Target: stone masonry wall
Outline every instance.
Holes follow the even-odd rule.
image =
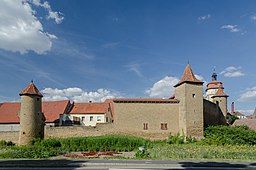
[[[11,141],[17,144],[18,144],[19,136],[19,131],[1,131],[0,134],[0,140]]]
[[[206,127],[212,125],[226,125],[226,120],[224,116],[221,111],[221,110],[218,105],[214,103],[204,99],[203,101],[204,121],[204,127]]]
[[[164,134],[169,133],[175,134],[179,132],[179,120],[178,122],[179,114],[179,103],[114,103],[115,113],[115,119],[114,121],[115,129],[121,132],[121,131],[130,132],[128,131],[139,133],[155,133]],[[161,129],[161,124],[167,124],[167,129],[165,130]],[[145,124],[147,124],[147,129],[144,128]]]
[[[109,123],[105,123],[107,124],[99,124],[95,127],[77,126],[71,126],[53,127],[47,126],[45,129],[45,139],[54,138],[60,138],[77,137],[96,136],[108,135],[117,134],[123,134],[136,136],[154,140],[165,139],[169,136],[169,132],[158,133],[154,132],[133,131],[125,130],[119,130],[114,126],[116,125]]]
[[[201,84],[194,84],[184,83],[175,88],[175,98],[179,100],[180,101],[179,116],[179,128],[181,135],[182,133],[186,136],[192,137],[197,139],[199,140],[203,138],[203,88]]]

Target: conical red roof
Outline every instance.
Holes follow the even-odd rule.
[[[197,79],[194,74],[190,65],[191,64],[187,64],[186,68],[185,69],[181,79],[174,87],[176,87],[186,82],[199,84],[203,84],[203,82]]]
[[[223,88],[219,88],[215,94],[216,95],[212,96],[212,98],[217,97],[230,97],[228,95],[224,93]]]
[[[42,97],[44,96],[42,95],[32,81],[23,91],[21,91],[19,95],[21,96],[24,95],[36,95]]]

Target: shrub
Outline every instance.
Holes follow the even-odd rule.
[[[150,154],[146,149],[142,150],[138,150],[135,155],[136,158],[138,159],[142,159],[149,158]]]
[[[204,132],[205,139],[201,142],[202,144],[219,145],[224,145],[228,144],[232,145],[236,144],[243,145],[255,145],[256,143],[256,132],[252,130],[251,130],[246,126],[237,126],[233,127],[225,126],[210,126],[206,128]]]
[[[175,135],[170,135],[167,141],[167,143],[172,144],[178,144],[193,143],[197,141],[193,138],[189,137],[185,137],[183,133],[183,135],[181,135],[178,133]]]
[[[0,142],[0,146],[14,146],[15,144],[13,142],[9,141],[1,140]]]

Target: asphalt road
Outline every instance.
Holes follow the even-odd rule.
[[[161,161],[153,160],[155,161],[149,160],[0,160],[0,169],[13,170],[56,170],[77,170],[90,169],[97,170],[95,169],[102,170],[152,170],[156,169],[165,170],[174,170],[178,169],[193,170],[207,170],[211,169],[222,170],[243,170],[256,169],[256,162],[218,162],[196,161]]]

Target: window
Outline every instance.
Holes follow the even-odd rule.
[[[37,101],[40,101],[40,98],[37,98]]]
[[[85,121],[85,117],[83,115],[82,120],[83,123]]]
[[[167,130],[167,123],[161,123],[161,130]]]
[[[101,116],[97,116],[97,121],[101,121]]]
[[[192,97],[195,98],[197,96],[194,94],[192,94]]]
[[[143,130],[148,130],[148,123],[143,123]]]
[[[106,122],[108,122],[108,117],[106,117]]]
[[[94,121],[93,120],[93,116],[90,116],[90,122]]]

